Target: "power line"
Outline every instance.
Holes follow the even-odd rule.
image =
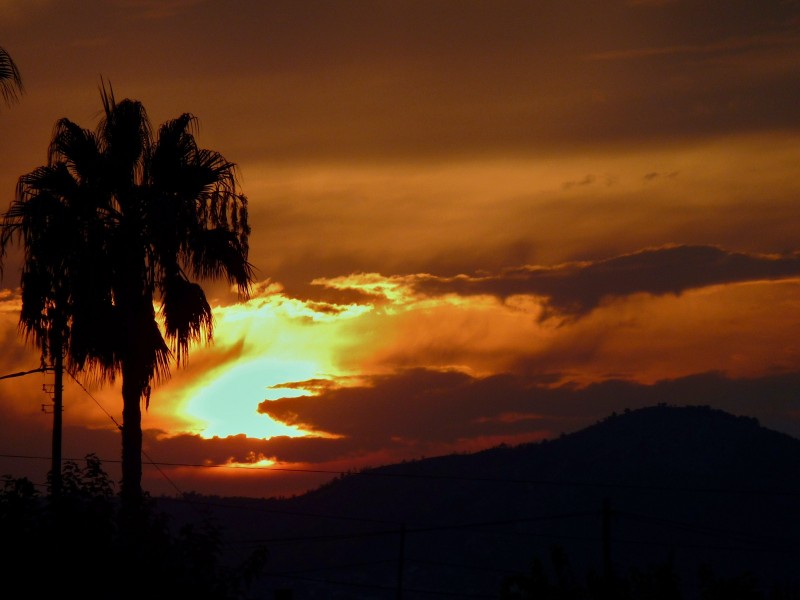
[[[145,457],[149,463],[155,467],[163,478],[171,485],[182,498],[186,499],[188,495],[161,469],[159,464],[152,460],[152,458],[142,448],[141,452]],[[108,417],[121,432],[122,427],[110,412],[105,409],[102,405],[86,388],[72,373],[67,372],[73,380],[97,405]],[[191,500],[184,500],[199,514],[201,514],[196,503]]]
[[[651,540],[615,539],[615,543],[659,547],[737,551],[751,550],[795,553],[800,552],[795,542],[790,540],[755,536],[741,532],[695,524],[619,511],[615,511],[615,515],[641,521],[681,528],[696,533],[717,537],[742,536],[738,541],[750,545],[737,547],[680,542],[659,542]],[[585,516],[598,516],[600,511],[583,511],[526,518],[407,528],[407,533],[423,533],[462,530]],[[226,546],[262,544],[269,543],[275,544],[303,542],[348,540],[393,535],[400,533],[400,527],[382,530],[321,535],[283,537],[230,541]],[[331,515],[285,511],[218,503],[200,502],[183,499],[178,500],[194,505],[253,510],[261,512],[317,518],[336,519],[397,525],[393,522],[338,515]],[[571,535],[517,531],[518,535],[530,537],[544,537],[550,539],[564,539],[596,543],[600,538]],[[467,566],[441,563],[442,566],[447,566],[468,568]],[[36,484],[43,488],[45,484]],[[410,558],[413,563],[416,559]]]
[[[392,473],[373,469],[344,471],[340,470],[312,469],[266,466],[252,466],[248,469],[277,472],[347,476],[359,476],[397,478],[426,479],[444,481],[457,481],[513,484],[605,488],[665,492],[712,493],[800,497],[800,491],[735,488],[708,488],[684,486],[665,486],[616,482],[599,482],[567,480],[521,479],[493,477],[477,477],[454,475],[436,475],[416,473]],[[170,462],[156,462],[144,453],[149,462],[142,463],[156,467],[165,479],[180,494],[184,494],[160,467],[171,467],[232,469],[241,467],[230,465],[216,465]],[[116,426],[120,431],[122,427],[114,417],[86,388],[73,374],[67,371],[75,383],[88,395]],[[0,378],[12,377],[49,370],[48,366],[32,370],[7,375]],[[121,462],[107,460],[103,462]]]
[[[176,502],[191,502],[209,507],[224,508],[228,508],[240,510],[246,510],[270,514],[276,514],[292,516],[307,517],[368,523],[388,525],[397,525],[397,521],[392,521],[363,517],[357,517],[346,515],[340,515],[312,513],[297,511],[267,508],[262,506],[247,506],[239,504],[230,504],[205,501],[189,500],[185,498],[170,499]]]
[[[788,547],[797,546],[796,542],[790,540],[765,536],[760,536],[747,532],[733,530],[705,525],[700,525],[656,517],[616,510],[615,515],[646,523],[650,523],[714,537],[727,537],[733,541],[748,544],[764,544]]]
[[[30,374],[40,372],[44,372],[50,368],[46,367],[39,367],[39,368],[26,371],[22,371],[14,373],[7,374],[2,376],[0,376],[0,380],[4,379],[13,378]]]
[[[465,569],[471,571],[483,571],[488,573],[492,573],[510,575],[517,574],[518,570],[500,569],[483,566],[477,566],[473,564],[462,564],[440,561],[435,561],[424,559],[417,559],[413,557],[405,557],[406,561],[418,564],[457,569]]]
[[[427,533],[454,530],[461,530],[510,525],[593,515],[599,514],[595,511],[581,511],[583,512],[566,513],[533,517],[454,524],[411,527],[404,528],[407,534]],[[240,540],[237,542],[242,544],[259,543],[275,543],[317,541],[329,541],[343,539],[354,539],[390,535],[396,535],[401,533],[402,528],[398,527],[397,529],[381,530],[372,531],[308,536],[298,536],[275,538]]]
[[[736,546],[732,546],[705,544],[699,544],[687,542],[660,542],[649,540],[639,540],[615,538],[613,544],[623,544],[647,546],[670,548],[696,549],[709,550],[719,550],[737,552],[749,551],[750,552],[773,552],[787,554],[796,554],[800,553],[800,549],[792,548],[788,548],[770,547],[762,545],[756,546],[751,545],[747,546],[740,545]]]
[[[76,384],[89,396],[108,417],[115,425],[119,430],[122,430],[122,426],[118,422],[111,413],[108,412],[102,405],[86,388],[73,374],[68,371],[67,372]]]
[[[258,470],[308,474],[325,474],[347,476],[382,477],[392,477],[416,479],[448,480],[470,482],[536,484],[570,487],[574,486],[619,489],[635,489],[647,491],[703,493],[742,494],[764,496],[777,496],[800,497],[800,491],[772,489],[724,488],[706,488],[682,486],[661,486],[598,481],[592,482],[569,480],[551,480],[490,478],[463,476],[444,476],[406,473],[402,474],[390,474],[368,470],[359,471],[312,469],[265,466],[249,466],[248,470]],[[142,463],[146,465],[206,469],[241,469],[241,466],[226,464],[213,465],[194,463],[158,461],[149,460]],[[49,459],[49,457],[6,454],[0,454],[0,458]],[[114,463],[122,462],[118,459],[104,459],[103,462]]]
[[[286,576],[332,570],[342,570],[369,567],[387,564],[393,564],[397,562],[397,558],[391,558],[389,559],[380,559],[358,563],[351,563],[343,565],[330,565],[287,571],[280,573],[273,572],[268,575],[272,576]]]
[[[594,516],[599,513],[596,511],[578,511],[580,512],[562,513],[532,517],[526,517],[511,519],[466,523],[454,525],[446,525],[408,528],[407,533],[422,533],[435,532],[449,530],[469,529],[489,527],[495,527],[525,523],[565,519],[577,517]]]
[[[263,576],[289,579],[321,584],[351,587],[384,591],[394,592],[397,588],[376,584],[372,584],[331,580],[324,580],[292,575],[285,575],[266,573]],[[468,593],[420,589],[404,588],[405,592],[416,594],[423,594],[446,597],[455,597],[467,599],[476,598],[496,598],[496,595]]]
[[[115,418],[86,388],[72,373],[67,370],[66,371],[72,379],[95,403],[108,417],[121,432],[122,426]],[[176,490],[179,495],[185,497],[186,495],[170,477],[160,468],[159,464],[152,460],[150,456],[142,449],[142,453],[147,459],[159,472],[164,479]],[[43,366],[37,369],[7,375],[0,378],[1,379],[19,376],[37,372],[43,372],[51,369]],[[63,460],[77,462],[77,459],[62,459]],[[106,460],[101,462],[111,462]],[[191,504],[193,502],[187,501]]]

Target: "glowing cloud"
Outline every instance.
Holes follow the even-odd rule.
[[[214,308],[215,322],[215,339],[213,345],[194,349],[187,370],[175,374],[174,380],[158,392],[159,397],[171,405],[171,410],[192,421],[189,430],[207,437],[225,437],[244,433],[251,438],[269,438],[275,436],[298,436],[306,434],[297,428],[283,425],[257,413],[256,408],[261,401],[281,397],[295,397],[312,393],[296,386],[282,387],[293,382],[346,375],[338,365],[337,356],[342,347],[356,343],[347,325],[350,321],[371,310],[369,306],[358,305],[346,306],[317,302],[304,302],[286,297],[279,286],[269,281],[255,285],[253,297],[245,303]]]

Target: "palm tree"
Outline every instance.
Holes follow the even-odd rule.
[[[15,101],[18,97],[18,93],[23,91],[23,84],[19,70],[8,52],[0,46],[0,93],[7,105]]]
[[[65,118],[57,122],[49,150],[47,164],[19,178],[17,194],[3,220],[0,242],[3,253],[13,239],[23,244],[21,331],[49,358],[62,347],[69,373],[87,371],[102,381],[112,381],[121,374],[123,409],[121,499],[124,507],[135,509],[141,500],[142,406],[149,407],[151,385],[168,377],[173,358],[179,367],[185,363],[191,343],[212,339],[213,325],[212,312],[202,288],[191,279],[226,278],[244,298],[249,294],[253,272],[248,260],[247,198],[239,192],[235,165],[217,152],[198,147],[194,138],[195,117],[188,113],[162,124],[155,137],[142,103],[128,99],[116,102],[112,90],[101,87],[104,115],[95,131],[86,130]]]

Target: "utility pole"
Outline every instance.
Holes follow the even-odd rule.
[[[54,496],[60,494],[62,485],[61,466],[62,424],[63,400],[63,356],[60,352],[56,357],[54,369],[55,379],[53,391],[54,399],[54,420],[52,436],[51,471],[52,492]],[[0,380],[17,377],[40,372],[47,373],[49,369],[43,365],[38,368],[0,376]],[[42,408],[43,412],[47,412],[43,403]],[[44,391],[48,391],[45,385]]]

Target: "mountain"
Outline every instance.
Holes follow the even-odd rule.
[[[700,598],[702,586],[729,584],[740,590],[747,586],[764,593],[785,585],[800,594],[800,572],[796,568],[800,544],[800,440],[762,427],[754,418],[735,416],[709,407],[660,405],[613,415],[581,431],[544,442],[405,462],[342,476],[306,494],[288,499],[191,498],[191,506],[219,523],[231,551],[241,554],[262,543],[269,553],[266,576],[259,580],[256,597],[380,599],[467,598],[499,598],[503,583],[516,576],[528,584],[534,563],[552,583],[567,577],[566,563],[575,587],[587,585],[608,570],[618,579],[642,590],[662,576],[674,575],[683,598]],[[183,501],[161,497],[158,506],[176,517],[189,514]],[[283,597],[275,590],[292,590]]]

